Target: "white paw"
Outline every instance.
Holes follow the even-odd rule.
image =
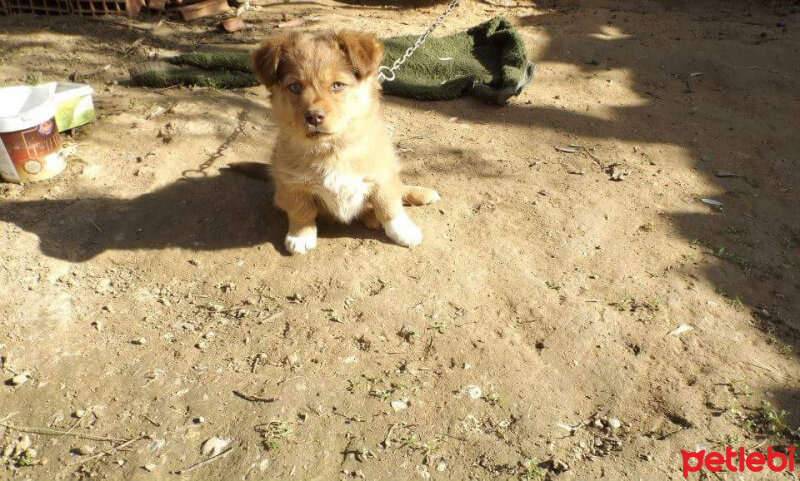
[[[403,246],[409,247],[418,245],[422,242],[423,236],[421,231],[410,219],[404,211],[402,214],[397,216],[384,224],[385,231],[388,237],[396,243]]]
[[[287,234],[285,241],[285,246],[288,252],[293,255],[298,254],[304,254],[317,246],[317,237],[313,234],[309,234],[298,236]]]
[[[434,203],[440,201],[441,199],[441,197],[438,191],[434,190],[431,199],[430,203]]]

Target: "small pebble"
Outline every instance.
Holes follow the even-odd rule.
[[[621,421],[617,419],[613,418],[609,418],[611,419],[608,419],[608,425],[613,429],[619,429],[622,425]]]
[[[480,387],[476,385],[470,385],[466,387],[466,391],[470,398],[474,400],[482,397],[482,391]]]
[[[107,292],[110,288],[111,284],[111,280],[109,279],[100,279],[97,284],[95,289],[97,293],[103,293]]]
[[[562,473],[568,471],[570,469],[569,465],[565,462],[555,458],[552,459],[551,464],[552,470],[556,473]]]
[[[14,386],[18,386],[23,384],[27,382],[30,378],[28,373],[23,373],[16,375],[10,379],[10,383]]]
[[[32,441],[29,435],[26,434],[20,438],[16,441],[15,451],[19,453],[26,451],[32,447]]]
[[[135,345],[143,345],[147,343],[147,339],[144,337],[138,337],[140,338],[133,339],[131,342]]]
[[[88,445],[83,445],[73,450],[74,453],[82,456],[86,456],[94,454],[94,449],[92,446]]]
[[[405,399],[397,401],[393,401],[390,403],[392,408],[395,412],[398,412],[404,410],[408,408],[408,400],[406,399]]]
[[[149,448],[151,452],[155,452],[161,449],[165,445],[166,441],[165,439],[156,439],[151,442],[148,447]]]
[[[206,456],[214,456],[219,454],[231,443],[231,439],[225,439],[215,436],[210,438],[203,443],[201,447],[201,453]]]

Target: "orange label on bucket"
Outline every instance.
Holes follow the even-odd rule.
[[[25,161],[44,157],[53,152],[58,151],[61,147],[61,137],[55,129],[55,124],[53,120],[47,120],[41,124],[21,131],[4,133],[0,133],[0,137],[14,164],[18,166],[24,165]]]
[[[3,145],[6,155],[2,156],[10,160],[19,177],[26,179],[34,180],[38,177],[43,178],[53,175],[58,172],[48,173],[48,160],[60,151],[62,143],[61,138],[55,126],[55,122],[51,119],[36,126],[21,131],[0,133],[0,141]],[[7,180],[15,180],[13,177]]]

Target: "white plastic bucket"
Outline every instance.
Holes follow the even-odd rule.
[[[5,181],[17,183],[47,179],[56,175],[64,169],[65,162],[61,152],[61,139],[54,120],[55,112],[55,82],[32,87],[28,86],[19,86],[0,88],[0,176]]]

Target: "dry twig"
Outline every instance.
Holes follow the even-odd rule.
[[[135,442],[149,437],[148,435],[143,435],[138,437],[104,451],[96,454],[92,456],[79,460],[77,464],[81,464],[89,461],[106,455],[111,454]]]
[[[74,432],[32,427],[20,426],[11,425],[11,424],[0,423],[0,426],[16,431],[34,434],[53,436],[69,436],[98,441],[105,441],[119,443],[124,443],[130,440],[116,438],[106,437]]]
[[[171,474],[181,475],[192,471],[196,469],[212,462],[227,455],[238,446],[235,445],[222,452],[208,459],[199,462],[186,468],[176,471],[172,471]]]
[[[233,394],[242,399],[253,402],[264,402],[268,403],[273,402],[278,399],[274,397],[262,397],[246,394],[239,391],[233,390]]]

